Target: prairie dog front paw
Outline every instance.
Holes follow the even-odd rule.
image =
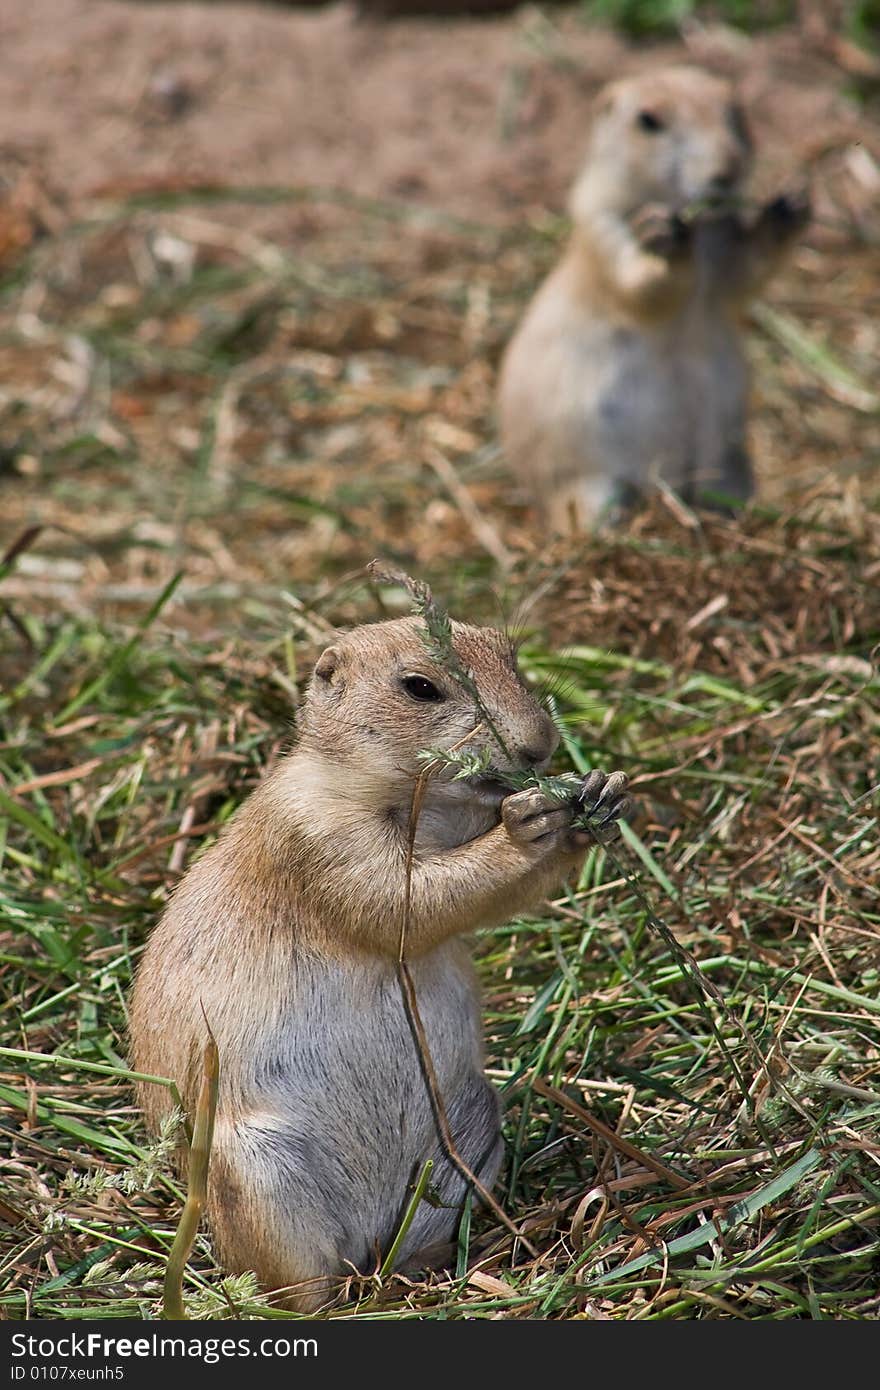
[[[508,796],[501,806],[502,821],[511,840],[518,844],[538,846],[543,849],[573,854],[596,842],[608,843],[619,834],[619,821],[627,816],[631,809],[627,776],[619,771],[608,774],[596,769],[577,783],[555,795],[536,786]]]
[[[659,204],[647,204],[635,214],[630,225],[634,236],[642,250],[665,260],[671,260],[682,255],[686,250],[690,239],[687,225],[672,208]]]
[[[781,194],[764,205],[759,214],[758,225],[766,231],[773,233],[778,239],[784,240],[801,230],[809,223],[811,216],[811,198],[809,186],[805,184],[800,184]]]
[[[571,832],[571,837],[576,846],[583,846],[593,842],[608,843],[620,834],[619,822],[629,815],[632,805],[628,792],[628,778],[621,770],[606,774],[596,768],[584,778],[574,806],[576,819],[586,818],[590,824],[586,827],[575,826]]]
[[[510,839],[520,845],[538,845],[549,850],[560,846],[567,836],[576,809],[574,801],[561,802],[549,796],[536,786],[515,793],[505,798],[501,807],[502,822]]]

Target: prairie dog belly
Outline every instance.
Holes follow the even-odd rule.
[[[393,962],[364,958],[347,965],[308,957],[299,962],[292,1007],[253,1059],[243,1080],[244,1113],[232,1120],[219,1114],[215,1134],[224,1185],[255,1184],[292,1209],[323,1213],[322,1227],[332,1238],[334,1257],[364,1268],[389,1244],[405,1207],[408,1186],[429,1156],[436,1162],[432,1180],[446,1199],[456,1201],[464,1186],[439,1149],[435,1123],[415,1043],[409,1029]],[[421,1016],[456,1145],[467,1162],[491,1182],[500,1159],[499,1108],[494,1090],[484,1078],[479,1004],[472,968],[462,945],[454,942],[411,964]],[[408,1235],[405,1254],[434,1240],[452,1237],[459,1213],[422,1205]],[[357,1212],[356,1226],[348,1221],[348,1212]]]
[[[409,1031],[394,962],[372,958],[343,963],[306,957],[298,962],[290,1008],[253,1062],[251,1073],[255,1090],[263,1096],[276,1095],[290,1114],[300,1103],[319,1110],[332,1122],[333,1095],[325,1083],[347,1084],[352,1092],[345,1100],[352,1116],[360,1109],[362,1090],[389,1099],[406,1096],[405,1133],[415,1133],[420,1119],[420,1095],[412,1093],[414,1077],[420,1076],[417,1051]],[[483,1067],[478,999],[473,971],[463,952],[452,944],[410,964],[430,1049],[441,1085],[452,1089],[461,1078]],[[365,1112],[379,1140],[386,1117],[373,1101]]]
[[[747,386],[746,366],[734,334],[724,324],[683,319],[661,332],[619,328],[612,332],[605,352],[594,340],[591,346],[595,384],[584,400],[584,441],[594,440],[593,448],[607,477],[639,491],[658,478],[688,495],[701,488],[723,488],[729,454],[743,447]]]

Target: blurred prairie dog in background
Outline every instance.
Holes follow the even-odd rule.
[[[743,113],[728,82],[695,68],[678,67],[623,79],[605,87],[596,100],[586,160],[570,196],[573,232],[563,257],[535,295],[501,363],[498,403],[502,443],[510,464],[544,504],[550,524],[559,532],[617,519],[659,478],[688,501],[735,505],[751,497],[755,486],[746,446],[748,375],[740,320],[747,303],[777,267],[810,215],[807,191],[775,198],[750,216],[737,207],[751,160],[751,143]]]
[[[175,1078],[191,1116],[198,1093],[206,1017],[220,1049],[220,1089],[210,1169],[208,1211],[221,1262],[232,1271],[252,1270],[293,1307],[310,1312],[328,1300],[335,1280],[355,1270],[370,1272],[389,1251],[415,1179],[429,1157],[442,1207],[421,1202],[398,1256],[397,1266],[418,1267],[438,1262],[455,1236],[467,1187],[443,1152],[397,979],[397,957],[407,895],[407,861],[414,790],[428,749],[490,749],[495,772],[545,769],[559,741],[555,726],[522,681],[508,637],[494,630],[452,623],[455,658],[475,684],[492,730],[469,690],[428,654],[420,620],[403,619],[355,628],[326,650],[316,664],[302,713],[298,743],[242,806],[217,842],[195,862],[175,890],[140,964],[131,1006],[132,1059],[138,1071]],[[463,933],[501,921],[538,903],[580,863],[592,836],[571,826],[577,807],[595,808],[599,838],[611,838],[627,808],[624,774],[590,773],[577,801],[560,805],[535,788],[514,792],[490,773],[453,781],[454,765],[428,780],[414,836],[407,955],[428,1043],[457,1150],[487,1188],[496,1177],[502,1152],[497,1096],[484,1074],[479,992]],[[148,1123],[155,1130],[170,1107],[166,1089],[142,1084],[139,1095]]]

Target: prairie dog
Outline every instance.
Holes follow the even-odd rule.
[[[430,1263],[430,1249],[454,1239],[466,1185],[442,1151],[396,975],[413,792],[426,749],[490,749],[495,772],[545,769],[559,741],[554,724],[522,682],[509,641],[495,630],[453,623],[452,641],[457,660],[475,684],[493,728],[486,728],[472,694],[427,652],[420,620],[403,619],[355,628],[321,654],[303,708],[298,743],[242,806],[218,841],[187,871],[149,942],[136,980],[131,1009],[132,1059],[137,1070],[175,1078],[190,1112],[197,1094],[206,1016],[219,1046],[221,1083],[210,1170],[209,1213],[221,1261],[232,1271],[253,1269],[267,1289],[285,1289],[291,1306],[310,1312],[327,1300],[335,1276],[374,1268],[397,1232],[412,1181],[428,1157],[444,1207],[420,1204],[397,1264]],[[486,1187],[495,1179],[502,1151],[497,1096],[484,1077],[478,988],[462,934],[505,919],[542,899],[580,860],[591,836],[572,828],[573,806],[548,799],[537,787],[513,793],[489,774],[453,781],[454,766],[428,780],[414,840],[407,954],[431,1054],[458,1151]],[[627,808],[624,775],[593,772],[584,789],[609,837]],[[143,1085],[139,1096],[149,1124],[155,1128],[169,1106],[165,1089]]]
[[[613,519],[660,477],[687,500],[734,504],[744,502],[755,490],[745,442],[748,378],[739,318],[749,299],[772,273],[810,215],[806,191],[774,199],[748,221],[736,209],[752,154],[744,115],[727,81],[685,66],[620,80],[605,88],[597,98],[586,160],[569,198],[573,229],[566,252],[534,297],[504,356],[500,374],[498,404],[502,443],[510,464],[545,501],[549,520],[557,531]]]

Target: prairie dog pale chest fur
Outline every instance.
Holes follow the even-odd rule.
[[[572,237],[562,259],[536,293],[502,360],[497,405],[502,441],[509,463],[535,490],[556,530],[613,519],[660,478],[688,500],[734,505],[747,499],[755,488],[746,445],[748,378],[740,318],[748,301],[772,273],[809,217],[806,193],[776,198],[749,220],[736,208],[750,164],[751,144],[743,114],[727,81],[685,66],[624,79],[607,86],[597,99],[586,160],[571,194]]]
[[[497,774],[545,769],[559,740],[553,723],[522,682],[509,642],[501,632],[453,623],[451,644],[471,689],[429,655],[418,619],[403,619],[354,629],[326,650],[317,662],[304,706],[298,744],[243,805],[219,840],[188,870],[150,940],[135,983],[131,1011],[132,1060],[139,1071],[177,1079],[188,1110],[195,1104],[206,1016],[220,1049],[220,1090],[210,1171],[209,1215],[221,1260],[230,1270],[254,1269],[267,1289],[286,1289],[293,1306],[310,1311],[327,1299],[335,1276],[374,1268],[398,1229],[411,1183],[429,1157],[443,1206],[420,1205],[397,1263],[429,1262],[431,1248],[453,1240],[466,1187],[442,1150],[401,997],[395,966],[405,906],[411,807],[425,749],[490,750],[493,772],[455,781],[448,765],[428,781],[417,820],[410,883],[407,953],[425,1031],[457,1149],[486,1187],[495,1179],[501,1156],[498,1103],[484,1075],[478,990],[462,933],[500,921],[537,903],[580,861],[589,837],[572,827],[573,806],[548,799],[538,788],[510,793]],[[593,774],[588,794],[609,834],[626,808],[623,774]],[[143,1086],[139,1095],[149,1124],[156,1128],[169,1102],[162,1087]]]

